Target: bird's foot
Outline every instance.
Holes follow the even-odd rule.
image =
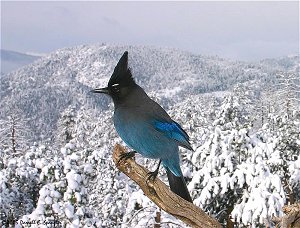
[[[155,171],[151,172],[150,171],[147,175],[146,183],[147,183],[151,180],[152,181],[154,181],[158,174],[158,171],[160,170],[156,169]]]
[[[120,162],[125,159],[126,160],[134,157],[136,155],[134,154],[138,152],[134,151],[129,151],[131,152],[124,153],[119,156],[119,161],[118,159],[117,164],[118,166]]]
[[[146,175],[148,176],[146,180],[146,183],[150,182],[148,181],[150,180],[154,181],[158,174],[160,165],[161,164],[161,160],[160,159],[157,167],[155,170],[156,171],[150,172]]]

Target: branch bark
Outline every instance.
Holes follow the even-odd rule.
[[[218,227],[222,227],[220,223],[215,219],[206,214],[205,212],[193,204],[183,199],[171,191],[168,186],[164,184],[161,180],[157,178],[153,181],[150,180],[146,182],[148,176],[149,170],[136,163],[133,159],[124,159],[118,162],[122,153],[127,153],[122,146],[116,144],[113,154],[113,160],[119,170],[125,174],[131,179],[138,184],[143,191],[145,195],[149,198],[159,207],[163,210],[179,219],[188,225],[194,227],[209,228]]]
[[[286,214],[280,218],[274,218],[274,220],[277,224],[276,227],[287,228],[295,228],[300,227],[300,202],[298,202],[291,205],[289,205],[283,206],[283,212]]]

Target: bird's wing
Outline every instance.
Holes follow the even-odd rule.
[[[177,141],[179,144],[181,146],[187,149],[192,150],[193,150],[189,142],[189,137],[186,132],[182,129],[180,125],[174,121],[170,122],[168,122],[160,120],[155,120],[154,122],[154,126],[156,130],[162,133],[167,137]]]

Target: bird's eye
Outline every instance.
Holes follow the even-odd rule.
[[[118,84],[113,84],[112,87],[113,92],[119,92],[120,90],[120,85]]]

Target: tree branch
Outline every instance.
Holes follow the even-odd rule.
[[[283,211],[286,215],[283,216],[279,218],[274,218],[274,222],[278,223],[277,224],[276,227],[287,228],[295,228],[300,227],[300,202],[289,205],[283,206]]]
[[[154,181],[150,180],[146,183],[149,171],[145,168],[136,163],[133,159],[124,159],[118,162],[120,158],[121,154],[126,153],[123,147],[116,143],[113,154],[113,160],[119,170],[125,174],[131,179],[138,184],[143,191],[145,195],[149,198],[159,207],[163,210],[179,219],[185,223],[193,227],[204,227],[206,228],[221,227],[221,224],[216,220],[208,215],[201,209],[172,192],[167,185],[164,184],[160,179],[156,178]]]

